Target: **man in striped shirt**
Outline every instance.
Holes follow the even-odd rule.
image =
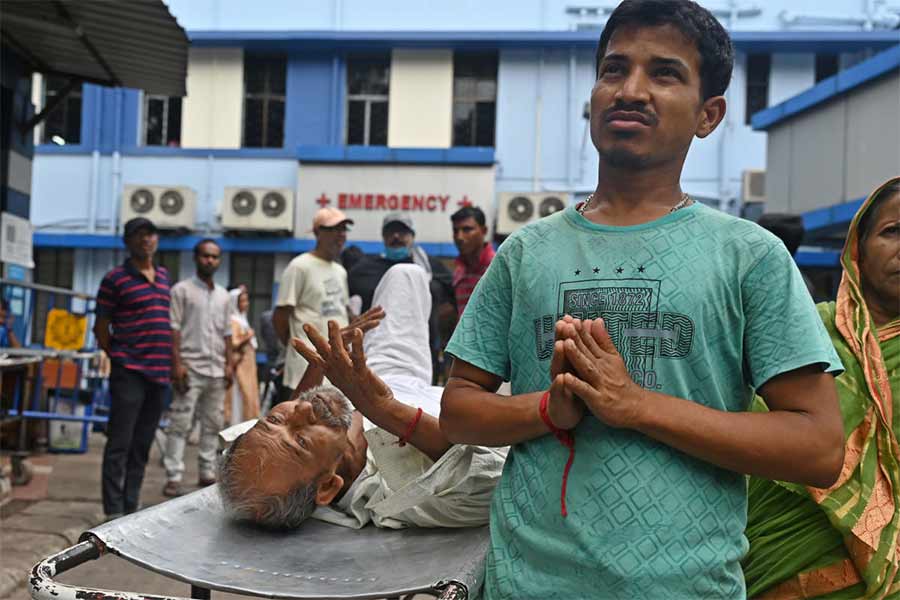
[[[486,241],[487,231],[485,216],[480,208],[473,206],[465,206],[451,216],[453,231],[453,240],[460,254],[456,259],[456,267],[453,274],[453,285],[458,313],[460,317],[476,285],[484,274],[494,256],[494,250],[490,243]]]
[[[167,269],[153,265],[153,258],[158,246],[158,230],[150,220],[138,217],[128,221],[124,228],[124,240],[129,256],[124,263],[108,272],[101,282],[97,298],[94,332],[99,347],[107,353],[112,363],[110,382],[111,405],[102,468],[102,491],[104,511],[109,519],[139,510],[140,490],[151,444],[162,412],[164,392],[168,386],[172,362],[172,336],[170,324],[170,285]]]

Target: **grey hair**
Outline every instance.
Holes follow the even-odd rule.
[[[283,495],[261,494],[254,486],[246,484],[246,467],[240,458],[252,455],[251,451],[240,447],[246,433],[238,437],[223,455],[218,467],[218,489],[226,514],[233,519],[241,521],[250,521],[267,528],[282,529],[299,527],[312,514],[316,507],[317,486],[315,482],[302,482]],[[319,395],[335,396],[341,403],[349,403],[341,392],[335,388],[317,387],[300,395],[298,400],[310,400]],[[349,427],[350,415],[333,415],[329,409],[323,405],[316,410],[317,416],[323,418],[322,409],[327,411],[326,420],[332,420],[345,429]]]

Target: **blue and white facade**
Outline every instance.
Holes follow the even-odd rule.
[[[131,90],[83,86],[80,107],[80,137],[35,138],[31,211],[38,261],[49,252],[75,252],[71,287],[94,292],[102,274],[122,258],[120,232],[137,190],[147,190],[157,203],[169,188],[179,192],[184,207],[160,245],[182,278],[192,272],[190,249],[202,236],[219,239],[227,254],[219,275],[223,284],[247,283],[254,291],[254,313],[265,308],[283,267],[292,256],[313,246],[310,225],[314,211],[325,204],[346,209],[357,222],[348,239],[370,253],[380,250],[380,220],[390,209],[410,209],[417,224],[417,239],[432,254],[453,257],[449,215],[466,202],[481,205],[501,234],[517,225],[504,216],[512,197],[524,195],[538,203],[550,195],[569,202],[584,198],[596,186],[597,160],[583,113],[594,81],[594,54],[600,29],[615,3],[538,0],[371,1],[362,0],[168,0],[169,7],[191,39],[186,97],[178,105]],[[899,43],[900,11],[876,0],[721,1],[710,7],[732,34],[738,52],[725,121],[712,136],[693,145],[681,184],[693,197],[738,214],[745,201],[759,201],[745,183],[766,169],[766,133],[750,127],[748,112],[774,105],[813,86],[819,80]],[[275,226],[234,210],[262,211],[272,192],[284,199],[274,204],[290,213]],[[35,78],[33,100],[38,110],[45,100],[47,83]],[[241,204],[241,191],[254,198]]]

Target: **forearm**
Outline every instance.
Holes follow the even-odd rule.
[[[538,407],[543,391],[512,396],[498,395],[473,382],[452,376],[445,387],[439,426],[450,442],[501,447],[535,439],[548,433],[547,427],[540,418]]]
[[[109,320],[104,320],[102,321],[98,319],[97,323],[95,324],[94,331],[95,338],[98,346],[101,349],[109,356],[111,350],[110,343]]]
[[[371,422],[401,439],[407,434],[410,426],[416,417],[418,409],[399,401],[392,394],[389,398],[375,406],[362,405],[357,407]],[[442,431],[436,418],[423,412],[407,441],[434,461],[438,460],[449,448],[451,444]]]
[[[176,329],[172,329],[172,348],[173,368],[178,368],[182,365],[180,350],[180,331]]]
[[[289,345],[290,332],[289,321],[289,315],[288,313],[293,307],[277,307],[273,313],[272,320],[273,327],[278,337],[285,346]]]
[[[818,487],[830,487],[837,475],[833,465],[842,463],[843,446],[831,443],[829,435],[823,435],[823,425],[813,414],[801,411],[778,410],[766,413],[734,412],[719,411],[691,401],[644,390],[642,394],[640,415],[634,429],[654,439],[694,457],[732,471],[772,479],[795,482]]]

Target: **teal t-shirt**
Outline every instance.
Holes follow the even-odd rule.
[[[510,381],[513,395],[547,389],[556,320],[566,313],[580,319],[602,317],[633,378],[644,387],[727,411],[745,411],[755,388],[781,373],[814,363],[832,372],[840,372],[840,364],[797,267],[781,241],[755,224],[696,204],[649,223],[626,227],[594,225],[571,207],[524,228],[505,241],[476,289],[446,350],[454,356]],[[486,562],[485,594],[487,599],[660,598],[745,598],[740,562],[746,551],[746,477],[693,458],[635,431],[610,428],[589,414],[575,429],[576,452],[568,483],[566,519],[560,513],[561,478],[568,452],[551,434],[513,447],[492,502],[490,550]]]

